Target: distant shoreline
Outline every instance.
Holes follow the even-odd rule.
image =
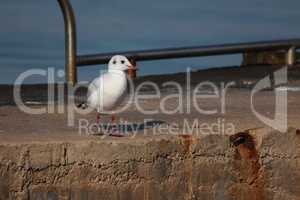
[[[259,80],[271,74],[276,70],[284,66],[256,65],[254,66],[244,66],[240,67],[236,66],[203,69],[195,71],[191,71],[191,86],[194,86],[204,81],[210,81],[217,84],[224,83],[233,82],[237,83],[234,87],[239,89],[246,88],[251,88]],[[145,81],[150,81],[156,83],[161,89],[163,84],[168,81],[174,81],[182,85],[186,84],[186,72],[182,72],[178,73],[157,75],[151,75],[141,76],[134,80],[135,86]],[[26,84],[22,85],[21,93],[23,99],[27,101],[36,101],[43,102],[47,100],[47,91],[48,85],[45,83],[38,84]],[[0,84],[0,105],[14,105],[13,96],[13,85],[7,84]],[[296,86],[300,86],[300,66],[294,66],[289,68],[288,73],[289,85]],[[78,96],[86,96],[86,88],[78,89]]]

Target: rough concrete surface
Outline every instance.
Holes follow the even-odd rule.
[[[250,107],[250,99],[251,89],[229,89],[226,98],[226,113],[220,113],[220,99],[198,99],[197,103],[204,109],[217,109],[217,113],[209,115],[200,114],[193,108],[190,113],[162,114],[156,114],[146,115],[139,112],[136,107],[132,105],[117,117],[134,124],[144,124],[145,118],[155,121],[150,128],[138,129],[135,137],[129,134],[124,137],[114,137],[97,135],[79,134],[79,123],[80,119],[86,119],[91,123],[95,123],[95,112],[85,115],[75,114],[73,127],[66,126],[68,117],[66,113],[58,114],[56,108],[53,114],[30,115],[21,111],[15,106],[0,106],[0,200],[12,199],[55,200],[59,199],[86,200],[100,200],[159,199],[182,200],[201,199],[224,200],[263,200],[267,199],[284,200],[300,199],[300,133],[299,129],[300,113],[300,92],[288,92],[288,132],[282,133],[274,130],[264,124],[255,116]],[[198,126],[193,131],[189,132],[182,128],[185,120],[192,123],[196,119],[200,123],[214,124],[219,119],[224,120],[225,124],[232,123],[235,131],[231,134],[218,131],[210,134],[197,134]],[[262,91],[255,95],[254,105],[257,112],[270,118],[274,116],[275,100],[274,91]],[[179,127],[175,134],[170,134],[167,129],[154,135],[153,131],[159,126],[170,125],[174,123]],[[154,99],[140,102],[143,108],[148,109],[158,108],[162,99]],[[166,104],[169,109],[175,108],[179,100],[171,99]],[[109,116],[104,116],[100,120],[105,124],[109,120]],[[188,105],[185,97],[182,105]]]
[[[241,199],[299,199],[300,191],[299,183],[300,179],[299,167],[300,159],[300,135],[296,135],[296,129],[290,129],[287,133],[269,132],[265,129],[258,129],[253,131],[241,132],[232,136],[211,135],[195,137],[189,135],[148,137],[137,137],[134,141],[125,138],[117,140],[113,139],[97,140],[86,142],[64,142],[28,144],[13,144],[1,145],[0,188],[0,199],[149,199]]]

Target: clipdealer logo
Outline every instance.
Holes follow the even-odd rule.
[[[146,110],[139,104],[140,100],[152,98],[157,98],[160,102],[158,108],[156,108],[155,112],[166,114],[170,114],[183,113],[186,106],[188,115],[192,106],[199,114],[210,115],[215,114],[219,111],[215,108],[212,110],[203,110],[197,103],[197,98],[215,98],[219,99],[221,104],[220,113],[225,115],[226,97],[226,92],[229,87],[234,85],[234,82],[226,83],[221,83],[221,87],[218,87],[215,83],[207,81],[200,83],[192,90],[190,83],[191,76],[189,68],[186,73],[186,91],[189,91],[188,94],[184,94],[183,86],[173,81],[164,83],[163,85],[168,86],[172,85],[179,92],[176,94],[170,94],[164,97],[161,96],[161,92],[158,85],[153,82],[146,81],[135,88],[131,81],[129,85],[130,89],[130,102],[135,104],[137,111],[146,115],[153,114],[153,111]],[[30,114],[34,114],[55,113],[55,102],[54,100],[55,92],[53,84],[57,78],[61,79],[65,73],[61,70],[56,71],[55,68],[48,68],[47,70],[43,69],[32,69],[21,73],[14,83],[14,101],[21,111]],[[263,115],[257,111],[254,105],[255,95],[273,85],[278,86],[287,83],[287,66],[274,72],[274,74],[267,76],[257,82],[251,92],[251,111],[261,122],[272,128],[281,132],[286,132],[287,128],[287,90],[274,88],[275,96],[275,114],[273,119]],[[48,98],[47,107],[33,108],[26,105],[21,97],[21,87],[26,79],[35,75],[46,77],[48,82]],[[58,114],[68,113],[68,126],[74,126],[75,119],[74,116],[75,112],[82,114],[88,114],[85,112],[92,112],[91,108],[84,112],[77,109],[75,105],[75,91],[82,85],[87,85],[87,82],[81,82],[75,87],[67,87],[68,94],[67,105],[64,104],[64,97],[65,86],[62,81],[60,84],[62,87],[58,87],[58,103],[63,105],[58,107]],[[167,100],[172,98],[178,98],[179,105],[173,110],[168,110],[166,105],[168,105]],[[152,87],[156,93],[151,95],[141,93],[143,86]],[[209,94],[202,94],[203,88],[209,88],[213,92]],[[119,113],[122,112],[130,105],[126,102],[125,106],[118,110]],[[184,103],[185,97],[188,100]],[[273,83],[271,80],[271,76],[273,77]]]
[[[257,111],[256,110],[254,106],[254,97],[256,93],[263,90],[271,87],[272,86],[272,82],[270,76],[271,75],[267,76],[259,81],[254,87],[251,92],[251,109],[255,116],[262,122],[268,126],[271,127],[276,130],[282,132],[286,132],[288,127],[287,122],[288,115],[287,112],[288,103],[287,102],[287,89],[276,89],[276,87],[280,86],[287,83],[287,67],[283,68],[278,70],[273,73],[274,84],[275,90],[274,88],[275,96],[275,112],[274,119],[269,118],[261,114]]]

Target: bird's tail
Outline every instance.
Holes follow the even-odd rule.
[[[87,108],[88,106],[89,105],[85,102],[80,102],[82,103],[77,104],[77,108],[83,109],[83,110]]]

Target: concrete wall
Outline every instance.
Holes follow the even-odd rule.
[[[218,200],[235,199],[243,200],[264,199],[300,199],[300,137],[295,129],[291,129],[286,133],[279,133],[264,129],[242,132],[232,136],[213,135],[196,137],[192,136],[175,136],[139,137],[134,139],[126,138],[113,138],[103,140],[95,137],[95,141],[90,142],[50,143],[4,144],[0,145],[0,199],[49,199],[53,200],[60,199],[111,199],[115,200],[120,199],[124,200],[131,199],[168,199],[173,200],[178,199],[214,199]]]

